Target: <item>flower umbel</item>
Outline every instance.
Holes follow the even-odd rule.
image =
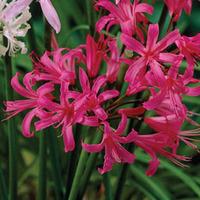
[[[94,8],[104,10],[97,23],[94,36],[88,34],[84,43],[72,49],[59,47],[54,36],[52,43],[54,50],[44,52],[42,56],[31,53],[31,57],[33,64],[33,70],[24,76],[22,85],[19,80],[19,72],[11,79],[11,86],[16,92],[25,99],[5,102],[8,119],[24,111],[28,111],[22,122],[22,132],[25,137],[35,136],[31,130],[33,125],[36,131],[44,130],[52,126],[63,138],[65,152],[73,151],[82,139],[83,156],[88,153],[100,153],[104,155],[102,165],[98,170],[101,175],[113,169],[116,163],[125,163],[132,164],[135,160],[137,154],[131,151],[132,147],[141,149],[150,156],[149,166],[146,172],[147,176],[152,176],[157,170],[160,163],[159,156],[163,156],[183,168],[191,158],[179,151],[180,143],[198,151],[197,139],[200,132],[199,125],[193,118],[192,114],[200,115],[190,111],[190,107],[184,101],[185,97],[200,96],[200,81],[196,75],[195,67],[200,60],[200,35],[192,36],[181,35],[180,30],[174,27],[183,10],[190,14],[193,1],[180,0],[174,1],[166,0],[164,1],[169,9],[170,17],[169,27],[166,34],[160,39],[163,31],[159,23],[151,24],[148,15],[153,13],[153,6],[138,0],[118,0],[114,1],[104,0],[97,0]],[[4,55],[8,50],[11,55],[19,49],[23,54],[26,50],[24,43],[18,40],[18,37],[24,37],[30,27],[27,23],[31,16],[27,8],[33,0],[18,0],[10,3],[0,0],[0,12],[1,40],[6,39],[7,43],[1,43],[0,54]],[[40,0],[39,2],[46,18],[56,32],[60,32],[60,23],[56,12],[50,0]],[[94,130],[97,132],[89,131],[82,132],[74,127],[89,127],[84,130]],[[99,138],[101,135],[101,143],[86,140]],[[184,128],[188,123],[193,128]],[[84,167],[78,164],[79,169]]]

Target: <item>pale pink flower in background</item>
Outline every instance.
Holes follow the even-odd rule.
[[[23,54],[27,53],[27,49],[24,42],[20,41],[20,38],[26,36],[27,32],[30,28],[30,26],[27,22],[31,17],[31,15],[29,11],[29,7],[24,8],[24,9],[17,13],[13,11],[11,14],[10,9],[15,6],[16,1],[12,1],[8,4],[6,0],[2,1],[2,0],[0,2],[0,24],[2,31],[1,29],[0,36],[0,56],[4,56],[8,52],[10,56],[15,54],[18,50],[19,51]],[[6,42],[5,44],[4,38],[6,38]]]
[[[33,0],[14,0],[8,3],[7,4],[7,0],[1,0],[0,3],[0,25],[2,29],[0,37],[0,56],[5,56],[6,52],[10,52],[9,53],[10,56],[16,53],[19,51],[23,54],[27,53],[27,49],[24,42],[20,41],[20,39],[18,38],[25,37],[27,33],[27,32],[30,28],[30,25],[26,22],[31,19],[31,14],[29,11],[29,6]],[[40,0],[39,2],[41,6],[43,12],[47,20],[51,26],[55,29],[57,33],[60,31],[61,27],[59,19],[55,9],[54,8],[50,0]],[[4,43],[4,36],[7,40],[7,44]]]
[[[39,0],[40,5],[44,15],[51,26],[55,29],[56,33],[59,33],[61,28],[61,26],[59,18],[57,13],[50,0]],[[34,0],[15,0],[17,1],[13,1],[11,5],[5,10],[4,16],[8,19],[14,18],[13,17],[18,15],[24,11],[32,2]]]

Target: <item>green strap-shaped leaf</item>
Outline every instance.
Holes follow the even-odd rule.
[[[134,187],[141,191],[148,199],[149,200],[158,200],[158,198],[150,191],[142,184],[141,185],[139,181],[132,183],[133,187]]]
[[[176,176],[178,178],[184,182],[186,186],[188,186],[200,199],[200,188],[198,184],[189,176],[185,173],[183,171],[181,168],[176,166],[171,163],[167,162],[169,161],[161,160],[161,167],[162,167],[166,169]],[[138,160],[139,160],[146,163],[148,162],[148,156],[141,152],[137,152]]]
[[[157,182],[153,178],[146,176],[143,170],[142,170],[134,164],[130,167],[130,169],[134,176],[137,180],[138,181],[140,181],[143,186],[144,187],[150,191],[151,191],[152,195],[152,196],[156,196],[158,198],[156,199],[169,200],[171,199],[169,194],[165,189],[161,188],[159,183]]]

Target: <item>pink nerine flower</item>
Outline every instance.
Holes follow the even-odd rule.
[[[141,135],[137,134],[134,130],[133,133],[135,133],[135,137],[134,134],[132,137],[134,138],[133,143],[137,146],[143,149],[151,158],[151,159],[149,162],[149,166],[146,172],[146,175],[150,176],[154,175],[157,170],[158,166],[159,166],[160,162],[157,156],[159,154],[165,157],[170,160],[174,163],[182,167],[186,166],[179,161],[188,161],[191,159],[190,158],[185,156],[179,155],[174,152],[167,151],[168,145],[168,140],[166,140],[166,136],[163,134],[158,133],[145,135]]]
[[[75,82],[76,75],[75,74],[75,66],[76,62],[75,61],[79,62],[84,59],[83,58],[81,49],[77,48],[69,51],[70,52],[64,53],[63,52],[68,49],[58,48],[57,50],[50,52],[46,51],[41,58],[37,58],[39,57],[34,53],[31,54],[32,61],[34,65],[34,74],[37,81],[50,81],[54,83],[55,84],[61,84],[61,82],[64,82],[72,84]]]
[[[145,122],[159,134],[165,136],[165,139],[166,143],[171,149],[173,153],[176,153],[179,146],[179,142],[181,141],[185,143],[187,145],[196,150],[197,149],[198,149],[197,145],[193,144],[192,141],[194,142],[196,140],[192,137],[196,137],[199,136],[200,131],[199,129],[187,130],[182,131],[181,128],[184,122],[184,120],[182,119],[177,119],[175,115],[170,115],[166,117],[161,116],[157,117],[153,117],[145,118]]]
[[[113,40],[109,42],[108,43],[109,48],[110,56],[106,57],[107,68],[106,75],[109,82],[112,83],[116,81],[117,79],[120,68],[120,64],[122,63],[122,58],[120,57],[120,53],[118,48],[117,45],[117,41]]]
[[[153,12],[153,7],[150,5],[145,3],[141,3],[140,4],[138,0],[135,0],[133,4],[132,4],[130,0],[125,0],[117,1],[118,4],[116,5],[107,0],[99,0],[96,5],[97,6],[102,7],[110,12],[110,14],[106,16],[101,17],[97,23],[96,22],[96,27],[99,32],[107,25],[107,30],[109,30],[111,26],[116,25],[114,24],[119,24],[123,33],[125,33],[131,36],[135,34],[139,37],[141,41],[144,41],[143,31],[137,25],[137,23],[143,24],[141,23],[147,24],[148,20],[145,16],[144,13],[152,14]]]
[[[34,80],[31,72],[24,77],[23,82],[25,86],[25,88],[19,83],[18,79],[19,75],[18,73],[12,78],[11,83],[13,89],[19,94],[27,99],[23,100],[7,101],[5,103],[6,107],[6,111],[10,114],[9,118],[10,117],[14,116],[23,111],[32,109],[26,115],[22,123],[22,132],[25,137],[30,137],[34,135],[30,131],[30,127],[32,119],[36,116],[38,116],[37,117],[43,114],[43,108],[46,107],[47,102],[51,100],[53,96],[49,94],[54,90],[54,87],[52,83],[46,83],[39,87],[36,91],[32,89],[32,88],[34,84]]]
[[[126,115],[122,115],[122,118],[120,123],[117,129],[113,130],[110,126],[108,122],[103,122],[104,127],[104,131],[102,140],[100,144],[88,144],[82,143],[82,147],[88,152],[95,153],[95,152],[99,152],[105,149],[105,153],[104,160],[103,169],[99,168],[99,172],[102,174],[107,172],[111,170],[114,163],[133,163],[135,158],[135,156],[126,150],[121,144],[124,144],[129,143],[134,140],[135,134],[135,132],[132,133],[125,137],[121,136],[123,133],[126,127],[127,121]]]
[[[193,61],[189,61],[193,59],[192,58],[195,60],[196,59],[200,59],[200,33],[195,36],[191,37],[183,36],[179,38],[176,42],[176,44],[179,49],[181,54],[183,54],[186,58],[188,62],[189,63]]]
[[[187,73],[185,73],[185,77],[186,76],[189,78],[193,77],[194,69],[194,68],[196,61],[200,59],[200,34],[196,34],[198,35],[191,37],[183,36],[179,38],[176,42],[177,47],[179,48],[180,54],[184,56],[187,62],[188,66],[186,70],[187,70]]]
[[[107,40],[104,37],[104,35],[100,35],[100,36],[97,42],[96,42],[92,36],[88,35],[87,34],[86,44],[82,46],[86,52],[85,58],[85,62],[87,69],[88,75],[93,78],[96,77],[99,72],[99,69],[103,59],[105,58],[107,44]]]
[[[84,116],[86,110],[84,106],[85,100],[84,98],[77,98],[80,96],[76,93],[70,92],[67,84],[62,84],[60,90],[60,103],[50,102],[48,102],[46,106],[48,111],[49,111],[47,115],[35,123],[36,130],[41,130],[46,128],[55,124],[57,124],[57,127],[62,125],[62,134],[64,142],[65,148],[65,152],[72,151],[74,150],[75,144],[73,133],[72,125],[79,123],[91,126],[97,126],[98,122],[96,118],[94,117],[90,117]]]
[[[135,59],[127,71],[125,76],[125,80],[130,83],[132,88],[137,90],[138,89],[133,86],[137,86],[138,82],[139,82],[144,79],[143,78],[146,72],[148,64],[151,68],[155,67],[152,64],[156,62],[165,63],[173,63],[177,61],[178,60],[182,59],[182,56],[179,56],[172,53],[168,53],[164,52],[164,50],[176,41],[180,36],[179,32],[178,30],[174,30],[174,31],[167,34],[161,41],[157,42],[159,34],[159,28],[158,24],[150,24],[149,27],[147,37],[146,47],[135,39],[126,34],[122,33],[121,37],[122,43],[124,43],[127,48],[128,49],[140,55],[140,57]],[[128,93],[131,93],[130,89]]]
[[[39,0],[39,2],[41,6],[41,8],[47,20],[51,26],[55,29],[56,33],[60,32],[61,26],[59,18],[55,9],[52,4],[50,0]],[[12,16],[16,16],[19,14],[31,4],[33,0],[18,0],[11,5],[13,6],[9,6],[4,13],[5,17],[10,19],[14,17]]]
[[[131,108],[122,108],[118,110],[118,113],[124,114],[128,117],[133,118],[131,117],[136,117],[141,115],[144,114],[145,110],[146,111],[144,107],[140,106],[139,107]]]
[[[191,13],[192,5],[192,0],[164,0],[164,1],[168,8],[171,16],[172,16],[174,21],[177,21],[181,15],[183,8],[187,14],[190,14]]]
[[[179,65],[180,64],[176,65],[171,66],[169,70],[168,71],[167,75],[165,75],[158,64],[159,63],[153,62],[153,66],[151,69],[151,73],[147,74],[148,78],[147,77],[149,84],[156,90],[160,89],[158,90],[160,91],[156,92],[155,93],[153,89],[152,97],[146,102],[142,105],[147,109],[155,109],[160,106],[161,103],[167,99],[169,100],[168,104],[169,102],[170,109],[172,109],[174,113],[177,117],[185,118],[185,107],[182,102],[182,95],[195,96],[199,96],[200,94],[200,86],[192,87],[188,87],[187,85],[194,80],[192,79],[185,78],[186,76],[178,74]]]
[[[99,91],[104,84],[105,86],[105,84],[107,80],[105,76],[100,76],[95,80],[94,80],[92,88],[90,86],[89,80],[86,73],[85,72],[81,67],[79,70],[79,77],[81,86],[83,91],[81,95],[87,99],[85,103],[86,109],[88,111],[93,111],[96,117],[101,120],[106,120],[108,116],[104,109],[103,109],[101,105],[106,101],[113,98],[117,97],[119,95],[119,91],[115,90],[107,90],[99,94],[98,95]]]

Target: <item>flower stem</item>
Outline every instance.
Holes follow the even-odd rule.
[[[37,200],[45,200],[46,198],[46,165],[47,159],[46,161],[47,151],[46,153],[47,149],[46,138],[44,132],[41,132],[39,138],[39,172],[38,185],[38,189]],[[46,49],[47,50],[51,50],[51,28],[47,21],[45,19],[45,30],[44,41],[44,45]]]
[[[88,157],[88,153],[84,150],[82,149],[79,159],[75,174],[72,184],[71,190],[70,191],[68,200],[76,200],[79,194],[80,195],[80,193],[77,192],[81,191],[79,190],[81,183],[85,184],[86,182],[90,180],[85,180],[86,178],[88,179],[90,178],[86,175],[91,175],[91,169],[93,165],[92,165],[93,163],[91,159],[90,162],[91,166],[88,166],[87,165],[88,161],[87,163]],[[101,134],[98,134],[98,131],[96,131],[94,136],[95,138],[95,139],[94,143],[98,142],[100,139]],[[87,173],[83,176],[84,178],[82,182],[80,181],[80,177],[81,177],[83,173],[86,169],[88,169]],[[85,140],[86,143],[90,143],[92,138],[88,137]],[[82,189],[82,195],[84,195],[84,191]],[[82,196],[79,196],[81,198],[78,198],[78,199],[82,199]],[[85,167],[87,166],[87,168]],[[86,190],[86,187],[85,188]]]
[[[75,175],[72,185],[72,186],[69,196],[68,200],[76,200],[78,193],[80,181],[80,177],[81,177],[87,161],[88,155],[88,153],[83,150],[82,149],[78,164]]]
[[[118,177],[119,177],[116,185],[117,185],[114,192],[114,200],[120,200],[121,196],[122,196],[123,188],[124,185],[127,177],[129,165],[128,163],[125,163],[122,167]],[[129,123],[127,133],[130,133],[133,127],[137,131],[139,130],[142,124],[142,120],[141,120],[137,122],[136,123],[135,119],[131,119]],[[130,152],[133,152],[134,148],[134,145],[131,143],[130,142],[127,146],[127,150]],[[148,98],[142,93],[138,93],[140,94],[136,95],[136,99],[145,98],[143,99]],[[137,103],[134,105],[133,106],[137,107]]]
[[[16,160],[17,152],[17,140],[14,127],[14,121],[15,120],[11,119],[7,121],[7,127],[9,146],[9,190],[8,192],[9,200],[16,200],[17,198],[17,158]],[[11,88],[10,87],[10,83],[12,76],[12,63],[11,58],[7,53],[5,56],[5,74],[6,82],[5,80],[6,86],[6,100],[12,100],[13,98],[13,92]]]
[[[87,167],[86,167],[80,182],[80,186],[78,198],[76,199],[82,199],[86,189],[92,173],[98,154],[96,153],[92,153],[94,154],[90,154],[86,164]],[[101,139],[102,135],[97,131],[96,130],[94,141],[91,142],[94,143],[99,143]]]
[[[112,194],[112,192],[111,187],[112,189],[110,182],[110,178],[109,173],[107,173],[103,175],[103,179],[105,190],[105,200],[112,200],[113,199]]]
[[[56,199],[59,200],[63,199],[63,187],[61,175],[60,170],[60,164],[58,152],[57,150],[59,149],[57,143],[57,139],[54,133],[52,127],[51,129],[50,127],[49,132],[47,135],[49,143],[49,146],[48,144],[50,158],[52,170],[52,174],[54,182],[55,191]]]
[[[44,39],[45,49],[49,51],[51,51],[51,41],[52,29],[50,25],[49,26],[48,21],[47,23],[45,19],[45,32]]]
[[[45,200],[46,198],[46,143],[45,134],[42,132],[41,132],[39,137],[40,141],[39,150],[39,172],[38,185],[38,189],[37,200]]]
[[[128,171],[129,164],[125,163],[122,167],[120,172],[119,173],[117,184],[114,193],[115,191],[114,196],[114,200],[120,200],[122,193],[124,184],[125,184],[126,179]],[[131,119],[129,124],[128,131],[129,132],[131,131],[133,126],[134,126],[134,119]],[[127,150],[131,152],[132,150],[133,152],[134,145],[132,144],[128,144]]]
[[[79,145],[76,145],[75,150],[73,152],[69,152],[67,156],[67,168],[66,172],[67,176],[66,183],[66,189],[64,199],[68,199],[72,184],[75,173],[76,168],[80,154],[81,147],[80,147],[80,139],[81,133],[85,131],[83,126],[82,128],[82,126],[78,124],[76,127],[75,138],[76,144],[79,144]]]
[[[91,173],[92,175],[93,167],[95,164],[98,154],[94,153],[90,155],[86,165],[88,167],[85,170],[81,179],[80,186],[80,191],[77,199],[81,199],[83,196],[85,192],[85,191],[87,188],[88,183],[90,179]]]
[[[2,200],[7,200],[8,198],[7,194],[8,194],[5,182],[5,180],[2,169],[0,166],[0,198],[4,199]]]
[[[90,34],[92,35],[94,31],[94,29],[92,21],[92,5],[91,7],[92,1],[90,0],[86,0],[87,15],[89,28],[90,30]]]

